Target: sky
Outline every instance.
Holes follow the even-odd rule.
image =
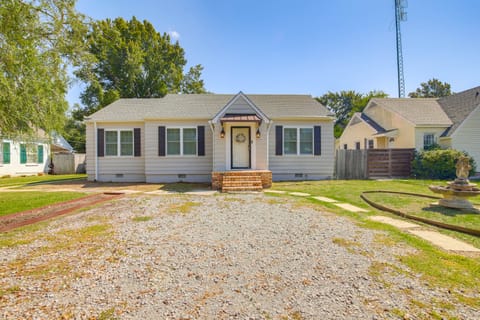
[[[214,93],[290,94],[309,94],[315,97],[331,91],[354,90],[363,94],[373,90],[382,90],[392,97],[398,97],[394,0],[134,0],[77,0],[77,10],[94,19],[101,19],[121,17],[128,20],[133,16],[140,20],[149,20],[160,33],[168,33],[184,48],[188,67],[199,64],[204,67],[202,75],[207,90]],[[451,85],[454,93],[480,85],[480,41],[478,36],[480,29],[480,0],[409,0],[406,8],[407,20],[401,23],[405,86],[406,94],[415,90],[423,82],[436,78]],[[76,82],[70,90],[67,98],[71,105],[78,101],[82,86]]]

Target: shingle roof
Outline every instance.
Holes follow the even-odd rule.
[[[452,124],[452,122],[440,106],[436,98],[374,98],[370,100],[369,105],[377,105],[396,113],[416,125],[433,125],[448,126]]]
[[[167,94],[164,98],[126,99],[120,99],[91,115],[86,119],[92,121],[142,121],[145,119],[211,119],[236,95],[232,94]],[[333,117],[333,115],[322,105],[309,95],[274,95],[246,94],[247,97],[271,119],[282,118],[323,117]]]
[[[460,125],[468,116],[473,110],[480,106],[480,86],[474,88],[446,97],[438,99],[439,104],[451,120],[453,124],[451,128],[442,135],[444,136],[450,136]]]

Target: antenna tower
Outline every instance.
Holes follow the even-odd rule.
[[[405,98],[405,84],[403,66],[403,58],[402,49],[401,32],[400,23],[407,20],[407,14],[405,10],[408,5],[407,0],[395,0],[395,6],[396,28],[396,38],[397,60],[398,86],[398,94],[399,98]]]

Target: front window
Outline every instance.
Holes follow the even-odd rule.
[[[284,128],[284,154],[299,155],[309,155],[313,154],[313,128]]]
[[[355,148],[356,150],[360,150],[361,149],[361,145],[360,142],[355,142]]]
[[[197,155],[197,128],[166,128],[167,134],[166,133],[167,142],[167,155]]]
[[[434,134],[426,133],[428,134],[424,134],[424,149],[430,147],[428,146],[432,146],[435,142],[434,138]]]
[[[43,153],[43,145],[33,144],[20,144],[20,163],[22,164],[43,163],[44,154]]]
[[[369,141],[368,139],[368,149],[373,149],[374,147],[374,140],[370,139]]]
[[[105,132],[105,156],[133,156],[133,130],[109,130]]]

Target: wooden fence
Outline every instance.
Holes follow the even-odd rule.
[[[336,155],[335,175],[337,179],[358,179],[381,178],[407,177],[411,175],[411,165],[414,155],[415,149],[366,149],[362,150],[337,150]]]
[[[85,162],[86,158],[85,154],[61,153],[56,153],[53,155],[54,171],[55,174],[64,174],[85,173],[86,171],[86,166]]]

